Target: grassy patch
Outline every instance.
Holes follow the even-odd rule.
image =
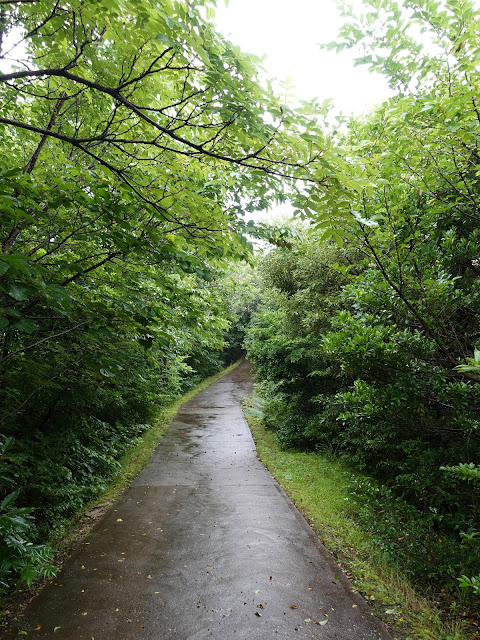
[[[261,413],[254,397],[246,403],[245,413],[254,437],[260,458],[310,523],[327,549],[333,553],[342,569],[352,581],[353,586],[371,603],[376,614],[386,622],[395,640],[465,640],[476,637],[467,633],[463,621],[442,621],[439,611],[432,602],[418,594],[369,534],[357,524],[347,488],[356,479],[366,478],[340,461],[314,453],[281,450],[274,432],[265,429],[261,420]]]

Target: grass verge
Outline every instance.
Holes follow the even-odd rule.
[[[416,592],[388,557],[380,551],[377,544],[354,520],[354,514],[348,500],[347,487],[355,476],[364,477],[340,461],[315,453],[307,453],[281,449],[273,432],[265,429],[261,420],[261,410],[253,395],[245,404],[244,412],[255,440],[259,457],[310,523],[327,549],[332,553],[352,584],[371,604],[375,614],[386,623],[395,640],[469,640],[479,636],[469,634],[463,621],[454,620],[444,621],[434,603]]]

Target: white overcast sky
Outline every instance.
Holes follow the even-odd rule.
[[[321,50],[318,45],[335,39],[342,20],[334,0],[230,0],[227,8],[223,0],[218,0],[216,15],[217,26],[222,33],[245,51],[261,56],[267,54],[264,63],[269,76],[283,80],[290,78],[295,86],[297,96],[302,99],[317,97],[321,100],[333,98],[335,107],[347,114],[358,114],[377,104],[390,95],[386,81],[381,75],[371,73],[364,67],[353,67],[353,54],[348,51],[338,54]],[[354,0],[353,5],[360,3]]]

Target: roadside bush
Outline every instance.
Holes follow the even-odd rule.
[[[30,585],[37,576],[54,576],[55,569],[50,563],[52,551],[48,545],[36,544],[32,541],[38,536],[33,514],[34,509],[30,507],[19,507],[16,503],[21,490],[11,490],[15,480],[17,466],[20,461],[20,457],[11,452],[15,440],[0,435],[0,591],[11,586],[19,579]]]
[[[250,359],[255,363],[264,399],[264,423],[275,431],[281,447],[326,452],[344,458],[373,477],[371,486],[351,489],[359,519],[378,539],[380,544],[419,583],[431,583],[455,592],[458,576],[478,575],[478,558],[466,544],[460,545],[460,532],[478,531],[479,487],[465,484],[442,471],[441,466],[458,464],[458,460],[476,460],[480,455],[478,382],[454,373],[440,345],[438,335],[428,336],[403,302],[393,299],[371,265],[350,260],[349,278],[341,277],[349,253],[334,248],[307,244],[287,255],[282,251],[271,252],[261,267],[265,284],[263,300],[252,320],[246,342]],[[463,284],[462,293],[453,293],[449,279],[443,275],[446,285],[435,289],[435,297],[443,291],[443,307],[452,304],[452,312],[465,304],[471,282]],[[323,267],[321,258],[335,260],[335,268]],[[425,277],[430,279],[434,265],[428,263]],[[433,253],[424,251],[430,261]]]
[[[411,579],[427,588],[432,584],[441,584],[450,591],[457,591],[458,577],[462,571],[474,570],[478,560],[467,545],[460,545],[452,522],[443,528],[439,526],[441,521],[434,511],[427,512],[396,496],[392,490],[372,479],[354,479],[349,486],[349,498],[355,518],[363,528],[367,530],[382,550],[408,574]]]

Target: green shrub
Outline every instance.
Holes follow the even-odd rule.
[[[55,568],[49,562],[53,554],[51,549],[46,545],[33,543],[32,540],[37,536],[37,532],[33,515],[34,508],[28,507],[20,507],[16,505],[21,490],[12,491],[8,489],[14,484],[15,466],[20,459],[11,452],[14,443],[13,438],[6,438],[0,434],[0,495],[2,499],[0,503],[0,590],[10,587],[19,579],[29,585],[37,578],[41,576],[49,577],[55,574]]]

